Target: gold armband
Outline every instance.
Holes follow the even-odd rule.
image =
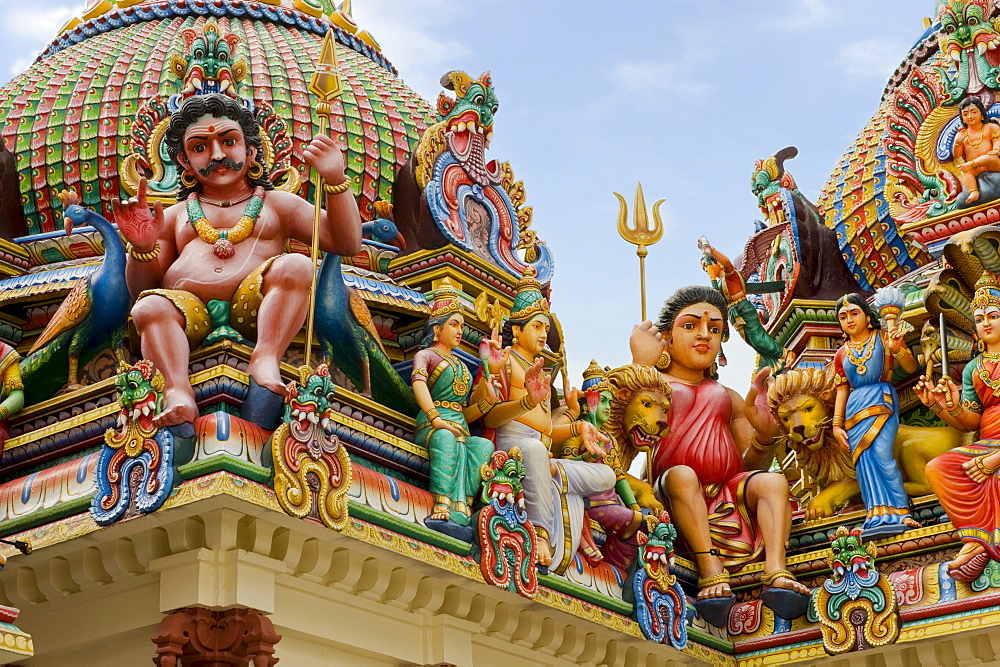
[[[129,255],[136,261],[145,263],[154,260],[159,254],[161,249],[158,240],[151,251],[143,253],[136,250],[134,246],[130,243],[127,244],[126,249]]]
[[[324,183],[323,188],[326,193],[329,194],[335,195],[343,193],[349,190],[351,186],[350,179],[345,177],[344,181],[336,185],[331,185],[327,183]]]

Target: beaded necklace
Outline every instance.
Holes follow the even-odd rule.
[[[468,395],[470,375],[468,370],[464,363],[463,363],[452,354],[442,355],[444,359],[453,370],[452,389],[455,395],[464,399]]]
[[[1000,396],[1000,378],[994,379],[992,375],[998,367],[995,354],[990,355],[994,359],[987,359],[987,355],[983,353],[984,361],[980,363],[977,370],[979,377],[983,382],[992,392],[994,396]],[[985,364],[986,360],[994,364],[992,371],[987,371]]]
[[[847,351],[849,359],[856,367],[857,375],[865,375],[867,371],[867,363],[873,353],[875,340],[877,335],[876,331],[872,330],[871,334],[867,340],[860,343],[855,343],[849,340],[847,342]]]
[[[253,192],[252,196],[237,224],[230,229],[221,231],[214,228],[205,215],[199,199],[197,193],[191,193],[187,198],[186,209],[189,221],[199,236],[204,242],[213,244],[213,252],[222,259],[232,257],[235,253],[234,245],[243,241],[252,233],[257,219],[262,210],[265,192],[264,187],[258,186]]]

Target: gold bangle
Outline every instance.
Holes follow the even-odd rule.
[[[139,262],[149,262],[156,258],[159,254],[161,249],[158,240],[151,251],[147,252],[138,252],[131,243],[127,244],[126,249],[129,255],[135,260]]]
[[[531,411],[535,406],[528,404],[528,396],[527,394],[520,399],[519,404],[525,411]]]
[[[901,359],[904,355],[906,351],[906,348],[904,348],[897,352],[893,352],[892,355],[895,359]]]
[[[941,412],[943,408],[941,405],[935,402],[930,406],[929,407],[931,411],[935,414],[937,414]]]
[[[440,417],[440,412],[435,408],[433,408],[425,413],[427,418],[428,422],[432,422],[435,419]]]
[[[7,407],[2,405],[0,405],[0,420],[4,420],[8,419],[9,415],[9,411]]]
[[[488,401],[488,398],[484,398],[477,402],[477,409],[484,415],[491,410],[495,402]]]
[[[323,188],[326,193],[329,194],[335,195],[343,193],[350,189],[351,185],[350,179],[346,178],[340,183],[336,185],[331,185],[327,183],[324,183]]]
[[[949,416],[957,417],[964,411],[964,407],[960,405],[953,409],[948,411]]]
[[[773,439],[768,443],[764,443],[760,442],[757,438],[757,434],[755,432],[751,439],[751,445],[759,451],[766,452],[774,443]]]
[[[832,419],[832,425],[835,426],[843,426],[844,422],[844,420],[843,416],[835,415]]]
[[[571,423],[571,437],[577,437],[580,435],[579,428],[579,421]]]

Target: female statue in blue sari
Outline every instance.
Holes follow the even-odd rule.
[[[837,301],[836,310],[839,323],[848,340],[837,352],[834,358],[834,365],[838,380],[832,431],[839,443],[851,451],[862,496],[867,512],[862,534],[867,540],[895,535],[919,525],[912,518],[900,471],[893,455],[893,446],[899,428],[898,397],[891,380],[896,363],[907,373],[916,370],[916,360],[904,344],[901,330],[883,331],[877,315],[871,311],[863,296],[849,293]]]

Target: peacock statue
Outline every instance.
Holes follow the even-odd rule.
[[[80,205],[78,194],[65,191],[59,194],[64,210],[64,225],[67,236],[77,226],[93,226],[101,236],[105,252],[100,268],[77,282],[35,342],[29,353],[20,363],[22,376],[26,379],[48,365],[52,361],[66,355],[68,366],[67,391],[80,388],[78,371],[81,355],[100,351],[110,342],[119,361],[125,361],[124,334],[131,302],[125,279],[126,251],[115,227],[103,216]],[[27,385],[31,394],[50,393],[55,388],[43,379]],[[45,377],[60,378],[60,373],[46,373]]]
[[[362,393],[399,412],[412,416],[418,412],[418,406],[409,385],[392,366],[370,312],[361,295],[343,281],[341,256],[326,254],[318,276],[315,318],[315,327],[326,358],[342,372]],[[362,225],[363,236],[372,236],[379,242],[406,245],[394,223],[382,214],[388,209],[379,207],[380,217]]]

